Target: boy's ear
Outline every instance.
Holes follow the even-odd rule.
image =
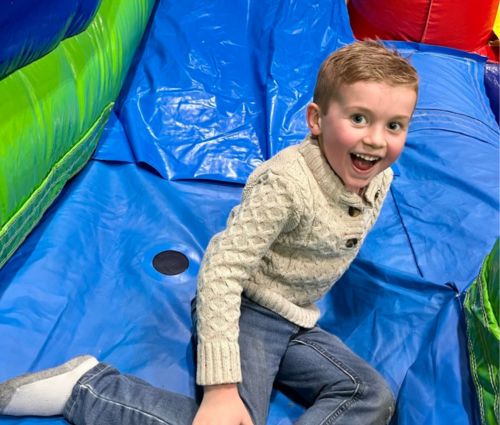
[[[308,126],[312,135],[317,136],[321,135],[321,111],[319,106],[316,103],[312,102],[307,106],[307,118],[306,116]]]

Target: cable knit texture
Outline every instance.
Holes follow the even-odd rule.
[[[322,154],[316,141],[307,137],[301,144],[287,148],[261,165],[251,174],[243,191],[241,203],[233,209],[228,219],[226,229],[213,237],[205,253],[198,279],[197,310],[198,320],[198,359],[197,382],[201,385],[241,382],[241,374],[238,340],[241,294],[245,296],[299,326],[307,328],[313,327],[319,318],[319,311],[314,303],[326,293],[345,271],[355,257],[368,232],[378,216],[392,179],[392,171],[388,169],[374,178],[361,196],[347,191]]]

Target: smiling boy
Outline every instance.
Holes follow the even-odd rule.
[[[138,425],[162,423],[183,425],[266,425],[273,384],[298,396],[307,408],[295,424],[306,425],[324,425],[387,424],[394,410],[393,395],[382,377],[366,362],[350,350],[340,339],[317,326],[319,311],[315,304],[339,279],[354,259],[378,216],[392,180],[390,166],[402,152],[417,98],[418,78],[415,69],[397,53],[376,42],[366,41],[351,44],[331,54],[320,67],[312,103],[307,106],[307,122],[311,134],[301,143],[283,150],[252,172],[244,189],[241,203],[231,211],[225,230],[213,237],[205,253],[198,280],[195,319],[197,334],[197,383],[205,388],[200,409],[193,401],[121,374],[115,369],[88,356],[74,359],[63,366],[12,380],[0,386],[0,413],[12,415],[63,415],[70,422],[79,425],[101,423]]]
[[[404,146],[410,121],[417,101],[418,79],[415,69],[395,51],[390,51],[378,42],[367,41],[354,43],[336,51],[325,60],[319,71],[313,101],[307,108],[307,123],[311,133],[302,143],[284,150],[259,167],[249,178],[243,194],[242,203],[233,210],[225,230],[213,238],[206,252],[199,277],[197,304],[198,308],[198,383],[205,386],[205,395],[194,424],[232,425],[251,424],[265,425],[273,382],[298,394],[309,407],[296,424],[384,424],[390,419],[393,409],[392,395],[378,373],[353,353],[336,337],[325,332],[315,324],[320,314],[314,304],[342,275],[355,257],[362,243],[378,216],[392,179],[391,165],[399,156]],[[256,382],[255,376],[265,376]]]
[[[383,53],[378,43],[365,42],[351,45],[349,55],[333,54],[323,63],[319,73],[312,103],[307,107],[307,120],[312,136],[318,138],[324,154],[333,170],[349,191],[356,192],[365,188],[375,176],[389,167],[399,156],[405,144],[409,123],[415,107],[418,90],[418,81],[414,75],[408,76],[408,71],[403,63],[390,64],[403,69],[394,69],[392,73],[380,70],[379,55],[365,51],[368,48]],[[363,58],[364,66],[352,61],[352,57],[360,54]]]

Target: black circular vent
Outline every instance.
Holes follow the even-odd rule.
[[[159,272],[166,275],[175,275],[179,274],[183,272],[187,269],[189,265],[189,261],[187,257],[180,252],[172,250],[166,250],[155,255],[153,259],[153,267]]]

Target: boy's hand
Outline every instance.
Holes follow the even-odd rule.
[[[240,398],[236,384],[224,384],[220,385],[204,386],[204,394],[202,402],[193,422],[193,425],[253,425],[252,421],[246,407]]]

